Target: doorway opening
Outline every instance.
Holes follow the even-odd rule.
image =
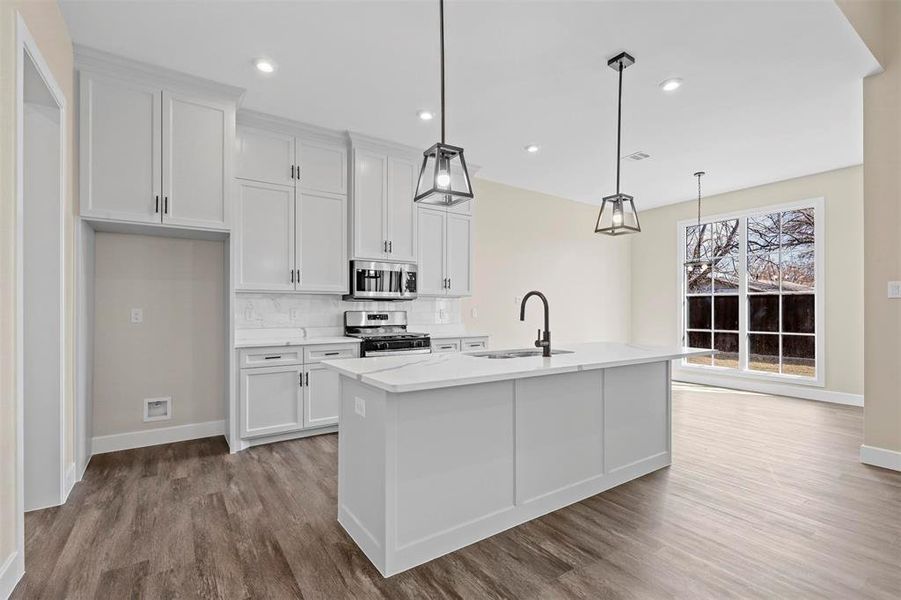
[[[66,469],[65,354],[65,295],[64,230],[66,149],[65,144],[66,109],[65,98],[20,18],[18,30],[17,195],[17,370],[19,429],[19,504],[22,513],[63,503],[74,479],[74,469]]]

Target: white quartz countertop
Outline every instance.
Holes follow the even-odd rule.
[[[531,357],[496,359],[474,356],[470,353],[432,354],[428,355],[372,357],[325,361],[321,364],[344,375],[389,392],[398,393],[571,372],[677,359],[688,356],[709,355],[714,351],[676,346],[648,346],[608,342],[554,345],[554,350],[572,350],[572,354],[559,354],[546,358],[541,356]]]
[[[341,336],[310,336],[310,337],[283,335],[276,334],[269,336],[249,336],[245,337],[236,335],[235,344],[235,348],[277,347],[284,346],[305,346],[335,344],[360,343],[360,339],[351,337]]]

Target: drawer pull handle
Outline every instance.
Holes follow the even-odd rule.
[[[324,356],[335,356],[340,354],[340,352],[339,351],[336,351],[332,352],[328,352],[324,353]]]
[[[266,356],[265,355],[264,360],[269,360],[280,359],[283,357],[280,355],[274,355],[270,356]]]

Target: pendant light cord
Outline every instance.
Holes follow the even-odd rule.
[[[622,90],[623,64],[621,59],[619,63],[618,103],[617,139],[616,172],[616,194],[619,195],[620,191],[621,141],[621,122],[622,100]]]
[[[440,12],[440,65],[441,87],[441,143],[445,144],[445,52],[444,29],[444,0],[439,0]]]
[[[702,199],[701,186],[701,177],[707,173],[700,171],[693,174],[697,177],[698,187],[698,196],[697,219],[697,227],[700,232],[701,218],[701,203]]]

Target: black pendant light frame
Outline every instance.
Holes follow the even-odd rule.
[[[623,71],[635,63],[635,59],[625,51],[608,60],[608,66],[618,72],[619,79],[618,88],[617,142],[616,165],[616,193],[603,198],[594,233],[600,233],[613,236],[641,232],[640,225],[632,196],[620,192],[621,141],[622,90]],[[600,225],[607,214],[610,214],[610,224],[604,226]],[[626,219],[628,213],[635,222],[627,224]]]
[[[441,141],[436,143],[423,153],[423,160],[413,202],[422,204],[449,207],[473,199],[472,187],[462,147],[452,145],[445,143],[445,61],[444,38],[444,0],[439,0],[441,102]],[[459,164],[459,169],[462,180],[460,187],[454,188],[453,166]],[[446,184],[441,184],[438,177],[445,173],[448,180]]]

